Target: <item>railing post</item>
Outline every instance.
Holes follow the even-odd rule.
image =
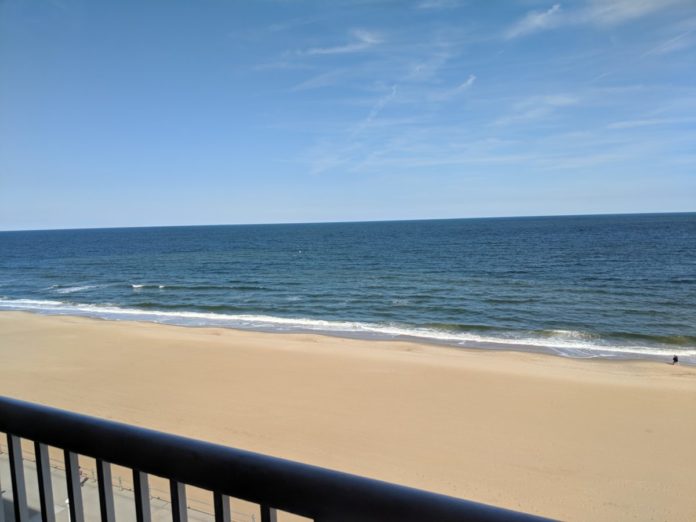
[[[262,504],[261,509],[261,522],[277,522],[277,513],[276,509],[270,507]]]
[[[70,522],[84,522],[84,514],[81,490],[81,485],[79,468],[78,455],[68,450],[64,451],[65,468],[67,487],[69,508]]]
[[[3,493],[1,475],[0,477],[0,522],[5,522],[4,506]],[[2,454],[1,447],[0,448],[0,455]]]
[[[230,522],[230,511],[229,496],[214,492],[214,504],[215,522]]]
[[[54,504],[48,447],[40,442],[35,442],[34,445],[39,492],[42,522],[55,522],[55,509]]]
[[[112,480],[110,464],[97,458],[96,463],[101,518],[102,522],[115,522],[115,517]]]
[[[133,479],[136,515],[136,522],[151,522],[151,517],[148,479],[147,474],[137,470],[133,470]]]
[[[186,494],[185,485],[174,480],[170,480],[171,509],[173,522],[187,522],[187,514]]]
[[[13,504],[15,519],[16,522],[28,522],[29,516],[26,493],[25,481],[20,437],[11,434],[7,434],[7,438],[13,496]]]

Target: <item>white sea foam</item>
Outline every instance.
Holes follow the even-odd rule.
[[[16,303],[18,309],[26,307],[32,307],[38,309],[44,306],[48,307],[64,305],[65,303],[61,301],[51,300],[43,300],[21,299],[14,300],[2,298],[0,298],[0,307],[3,307],[5,309],[14,309],[13,307]]]
[[[384,338],[407,338],[465,346],[488,345],[498,347],[505,345],[517,346],[521,349],[533,347],[572,357],[605,357],[609,356],[642,357],[649,356],[664,357],[673,355],[676,350],[672,347],[603,344],[592,335],[583,332],[565,331],[555,331],[546,336],[485,336],[469,332],[455,332],[429,328],[409,327],[397,325],[301,318],[290,318],[264,315],[242,314],[225,314],[209,312],[146,310],[113,306],[68,303],[59,301],[22,299],[15,300],[0,298],[0,310],[20,310],[51,314],[88,316],[116,320],[140,320],[187,326],[218,326],[234,328],[285,331],[311,331],[342,335],[363,335]],[[679,355],[683,357],[696,358],[696,346],[678,348]]]
[[[547,338],[552,339],[556,342],[563,340],[573,343],[576,342],[581,342],[594,343],[599,340],[599,336],[590,332],[569,330],[556,329],[554,330],[547,331]]]
[[[131,287],[134,289],[140,289],[144,287],[146,285],[140,284],[131,284]]]
[[[98,288],[100,285],[82,285],[84,286],[64,287],[57,287],[55,286],[51,288],[57,293],[62,294],[67,294]]]

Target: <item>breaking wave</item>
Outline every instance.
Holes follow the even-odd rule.
[[[567,330],[521,331],[500,330],[474,325],[442,325],[412,326],[388,323],[374,323],[355,321],[336,321],[311,318],[297,318],[255,314],[235,314],[205,311],[148,309],[66,302],[53,300],[12,299],[0,298],[0,310],[26,311],[45,314],[72,315],[114,320],[137,320],[184,326],[208,326],[269,331],[298,332],[307,332],[386,339],[415,340],[466,347],[509,349],[534,349],[571,357],[590,357],[663,358],[677,353],[696,362],[696,343],[675,345],[660,343],[624,344],[611,341],[592,333]]]

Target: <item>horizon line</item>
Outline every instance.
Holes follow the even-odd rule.
[[[92,230],[109,230],[155,228],[183,228],[206,227],[247,226],[307,225],[318,224],[350,224],[437,221],[497,219],[542,218],[567,217],[584,217],[658,215],[696,214],[696,210],[690,211],[669,211],[647,212],[606,212],[575,214],[550,214],[546,215],[540,214],[493,216],[454,217],[446,218],[408,218],[361,220],[313,221],[302,221],[241,223],[217,223],[182,225],[140,225],[122,226],[88,227],[44,228],[12,229],[1,229],[0,233],[13,232],[67,231]]]

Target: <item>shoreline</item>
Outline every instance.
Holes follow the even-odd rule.
[[[405,342],[461,349],[531,353],[537,353],[571,359],[582,359],[671,362],[673,356],[678,354],[681,364],[696,366],[696,347],[684,346],[662,347],[585,344],[559,339],[543,342],[542,338],[536,339],[531,337],[506,339],[493,336],[486,338],[474,333],[468,334],[444,331],[439,331],[423,327],[394,326],[350,321],[292,318],[251,315],[229,315],[211,312],[186,311],[146,310],[116,306],[64,303],[60,301],[20,300],[25,302],[24,306],[10,304],[0,299],[0,313],[11,312],[28,313],[45,316],[79,317],[120,322],[140,322],[190,328],[222,328],[231,330],[275,334],[306,334],[378,342]],[[559,329],[558,333],[574,335],[578,332],[566,332]]]
[[[448,353],[452,356],[460,352],[471,357],[479,356],[484,358],[489,354],[496,354],[497,358],[508,355],[529,363],[558,359],[562,361],[575,362],[579,365],[573,365],[573,370],[581,370],[583,363],[614,366],[625,365],[629,368],[673,366],[670,358],[655,356],[651,358],[620,356],[613,357],[591,356],[573,356],[562,354],[533,345],[516,344],[500,342],[483,342],[476,344],[452,344],[434,339],[404,336],[392,337],[374,337],[365,335],[339,332],[308,330],[274,330],[258,328],[241,328],[229,326],[203,325],[188,325],[136,319],[117,319],[93,316],[56,313],[46,313],[16,310],[0,310],[0,325],[4,315],[12,315],[45,318],[61,318],[79,320],[90,322],[128,326],[139,326],[143,328],[160,327],[187,332],[189,331],[207,333],[214,330],[216,337],[228,333],[232,336],[267,336],[272,341],[274,337],[295,339],[300,342],[308,341],[314,344],[330,343],[335,342],[355,343],[370,350],[389,350],[397,347],[404,351],[414,353],[421,352],[445,357]],[[681,356],[677,367],[688,368],[696,375],[696,363],[683,362]],[[0,337],[3,332],[0,326]]]
[[[533,353],[453,348],[398,341],[369,341],[299,333],[262,333],[219,328],[188,328],[144,322],[115,321],[3,311],[0,315],[0,394],[161,430],[495,505],[566,520],[694,520],[696,507],[688,492],[696,481],[696,419],[691,413],[696,400],[696,368],[644,361],[573,359]]]

